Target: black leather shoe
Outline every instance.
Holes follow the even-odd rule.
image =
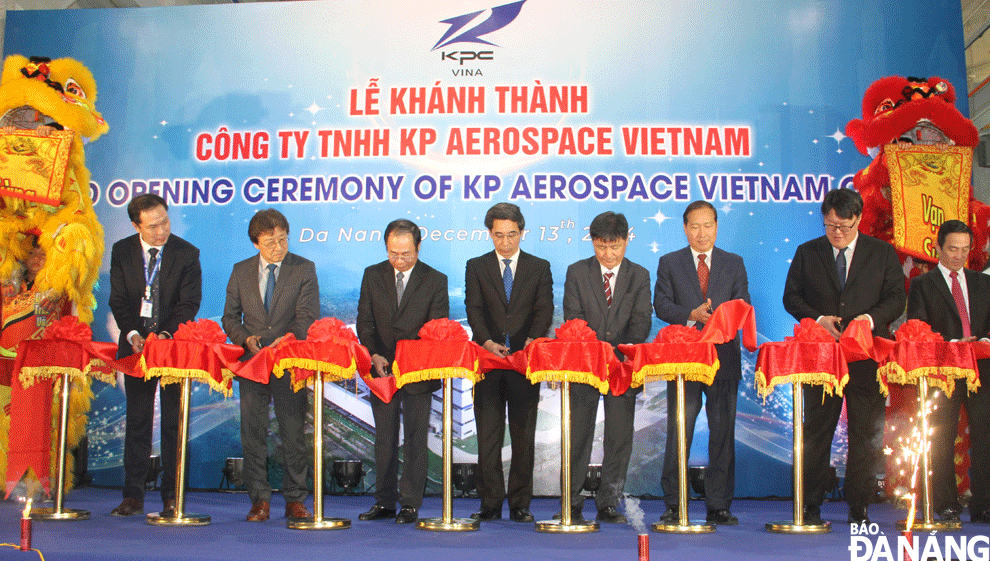
[[[943,510],[938,513],[940,520],[947,521],[960,521],[960,511],[950,507]]]
[[[395,517],[397,512],[393,509],[390,509],[377,504],[374,504],[368,511],[359,515],[359,520],[368,521],[378,520]]]
[[[849,511],[848,522],[851,524],[870,524],[867,512],[867,506],[850,506]]]
[[[608,523],[619,524],[627,524],[629,520],[614,507],[610,506],[599,510],[596,518],[600,521]]]
[[[726,509],[709,510],[705,519],[709,523],[713,523],[717,525],[723,525],[727,526],[738,525],[738,518],[732,514],[730,510]]]
[[[820,506],[805,505],[803,512],[803,522],[806,524],[810,524],[819,525],[825,523],[821,517]]]
[[[531,513],[529,509],[525,507],[520,507],[511,509],[510,514],[510,519],[515,522],[530,523],[535,521],[534,517]]]
[[[411,506],[402,506],[402,507],[395,517],[395,522],[398,524],[407,524],[415,522],[419,516],[416,508]]]
[[[143,513],[143,501],[133,498],[128,497],[123,499],[121,503],[110,512],[111,516],[125,517]]]
[[[990,510],[974,514],[971,514],[970,522],[980,524],[990,524]]]
[[[479,521],[480,522],[486,522],[502,518],[501,514],[501,510],[492,508],[486,508],[482,507],[478,512],[473,513],[470,517]]]
[[[659,521],[666,524],[677,524],[679,521],[679,507],[676,505],[668,505],[666,510]]]
[[[168,499],[163,502],[163,508],[159,515],[163,518],[175,518],[176,499]]]

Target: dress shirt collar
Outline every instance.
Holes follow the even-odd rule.
[[[614,275],[610,282],[614,287],[615,280],[617,279],[619,270],[620,270],[622,264],[621,262],[612,269],[608,269],[602,265],[599,261],[600,270],[604,280],[604,275],[609,272],[612,272]]]
[[[411,276],[411,274],[415,267],[414,263],[413,267],[408,270],[403,272],[403,282],[407,284]],[[396,281],[398,280],[398,275],[399,271],[393,267],[393,275]]]
[[[847,264],[847,272],[848,270],[848,265],[851,264],[852,256],[854,254],[856,245],[858,241],[858,230],[856,237],[850,242],[846,248],[847,250],[845,253]],[[833,258],[837,258],[840,250],[830,245],[833,254]],[[847,274],[848,277],[848,271]]]
[[[510,265],[509,263],[514,276],[516,271],[517,265],[521,250],[517,250],[513,256],[507,258],[511,260]],[[507,259],[501,255],[496,251],[496,257],[499,263],[500,273],[504,274],[506,263],[502,260]]]
[[[693,263],[696,269],[698,268],[699,262],[698,256],[703,254],[701,252],[697,252],[694,248],[690,248],[693,258]],[[712,260],[713,248],[703,253],[706,256],[706,262],[710,268],[712,264],[711,262]]]
[[[144,261],[147,263],[149,258],[149,250],[153,248],[158,249],[157,258],[161,259],[163,246],[154,246],[147,244],[139,234],[139,240],[142,247]]]

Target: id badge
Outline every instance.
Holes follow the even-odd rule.
[[[141,304],[140,317],[145,318],[151,318],[153,309],[153,302],[150,300],[144,299]]]

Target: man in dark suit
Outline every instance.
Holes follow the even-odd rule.
[[[889,324],[902,314],[905,303],[904,276],[895,251],[890,244],[858,232],[863,205],[860,195],[851,189],[840,189],[827,192],[821,206],[825,235],[800,245],[797,249],[787,275],[783,298],[784,307],[797,321],[812,317],[837,340],[849,321],[856,319],[869,321],[874,336],[890,337]],[[849,440],[844,492],[849,508],[849,523],[869,522],[867,510],[875,487],[875,465],[880,457],[884,424],[884,400],[876,378],[877,362],[870,360],[849,362],[849,380],[843,395],[825,395],[821,385],[804,385],[804,520],[809,523],[821,523],[820,506],[824,499],[826,476],[834,433],[845,398],[847,407]]]
[[[576,318],[585,320],[600,340],[611,344],[619,360],[624,358],[615,347],[620,344],[635,344],[644,342],[651,328],[650,278],[647,270],[625,258],[629,228],[625,215],[607,212],[594,217],[589,229],[595,255],[568,266],[563,302],[565,322]],[[630,389],[617,397],[607,392],[604,397],[604,427],[602,473],[600,486],[595,498],[598,520],[610,523],[628,523],[627,518],[618,512],[632,449],[636,397],[643,388]],[[584,499],[581,492],[592,452],[599,401],[602,397],[597,389],[587,384],[572,384],[570,391],[571,425],[571,493],[572,521],[580,521]]]
[[[549,262],[521,251],[519,245],[525,222],[519,207],[509,203],[498,203],[489,209],[484,220],[496,250],[467,261],[465,298],[466,312],[474,340],[495,355],[503,357],[521,349],[537,338],[546,336],[553,319],[552,277]],[[481,521],[500,519],[502,503],[508,494],[511,520],[531,523],[534,519],[529,509],[533,491],[533,475],[535,456],[535,435],[540,386],[532,383],[521,373],[511,370],[491,370],[475,387],[474,398],[475,416],[478,433],[478,463],[477,486],[482,508],[471,516]],[[507,407],[512,451],[507,494],[503,472],[501,452],[503,445]]]
[[[939,262],[936,268],[912,280],[908,298],[907,318],[923,320],[947,340],[972,341],[987,337],[990,326],[990,277],[964,268],[969,256],[973,237],[970,228],[960,220],[948,220],[941,225],[937,237]],[[933,493],[932,506],[942,519],[958,521],[962,508],[958,500],[954,458],[961,403],[965,402],[969,420],[971,455],[971,499],[969,503],[971,522],[990,523],[990,446],[990,391],[984,387],[969,395],[965,380],[956,380],[951,397],[940,391],[935,392],[929,422],[933,432],[930,438],[932,471],[931,486]],[[980,378],[985,381],[990,373],[990,358],[977,361]]]
[[[241,360],[247,360],[266,346],[275,345],[289,332],[299,339],[305,339],[310,326],[320,316],[319,287],[314,263],[288,251],[289,224],[285,216],[273,208],[256,212],[249,224],[248,235],[259,254],[235,264],[227,286],[225,307],[222,320],[224,329],[232,343],[246,348]],[[254,522],[265,522],[270,516],[271,487],[267,478],[269,404],[273,404],[281,439],[284,464],[282,492],[285,498],[285,518],[302,518],[311,516],[303,504],[308,494],[306,477],[311,458],[307,455],[304,428],[307,406],[306,391],[294,391],[288,372],[274,372],[267,385],[238,377],[239,386],[243,458],[243,477],[252,505],[246,520]]]
[[[142,351],[147,336],[151,333],[167,338],[184,322],[195,319],[201,301],[201,273],[198,249],[171,233],[166,201],[156,194],[149,193],[133,198],[128,205],[128,215],[137,233],[115,243],[112,248],[110,271],[111,288],[109,304],[120,332],[117,357],[123,358]],[[145,483],[150,465],[155,396],[159,381],[125,376],[126,422],[124,449],[125,479],[122,502],[110,512],[115,516],[128,516],[143,512]],[[180,405],[180,383],[161,386],[161,444],[163,517],[173,517],[175,506],[176,447]]]
[[[701,330],[715,308],[727,301],[739,299],[749,302],[748,281],[742,257],[715,247],[718,230],[716,209],[708,201],[696,201],[688,205],[683,215],[684,231],[690,246],[662,256],[659,260],[654,299],[654,307],[658,318],[668,323],[693,326]],[[738,387],[741,376],[741,357],[739,335],[734,340],[716,346],[720,367],[711,386],[695,381],[685,381],[685,419],[688,451],[690,450],[696,420],[701,408],[702,394],[706,396],[706,410],[709,428],[709,464],[705,473],[705,498],[707,510],[706,522],[722,525],[735,525],[739,522],[730,509],[734,493],[735,471],[735,423]],[[667,426],[664,464],[661,483],[667,508],[662,520],[669,523],[677,523],[679,508],[678,500],[677,383],[672,381],[667,384]]]
[[[449,303],[447,276],[418,260],[421,232],[418,226],[409,220],[399,219],[388,224],[384,235],[388,259],[365,269],[358,305],[357,329],[360,341],[371,353],[373,366],[372,375],[376,377],[390,376],[398,341],[419,338],[418,332],[428,321],[448,317]],[[362,520],[376,520],[394,517],[396,523],[407,524],[416,521],[422,503],[428,468],[428,439],[433,392],[441,387],[439,379],[403,385],[387,404],[372,393],[371,399],[376,431],[375,440],[375,454],[377,474],[374,506],[358,517]],[[399,477],[399,438],[400,412],[404,422],[403,465],[401,481]],[[396,514],[395,507],[397,503],[402,507]]]

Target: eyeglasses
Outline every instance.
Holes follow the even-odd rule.
[[[848,233],[854,229],[855,229],[856,225],[855,223],[851,225],[842,225],[823,222],[826,231],[838,232],[844,234]]]
[[[390,260],[397,260],[406,261],[411,260],[416,258],[417,253],[411,252],[398,253],[389,251],[388,256]]]
[[[518,237],[519,237],[520,233],[519,231],[512,231],[514,232],[503,233],[499,232],[490,234],[492,238],[499,241],[508,240],[513,240]]]
[[[281,238],[273,239],[265,242],[259,243],[261,247],[267,250],[272,250],[278,247],[288,247],[288,237],[283,237]]]

